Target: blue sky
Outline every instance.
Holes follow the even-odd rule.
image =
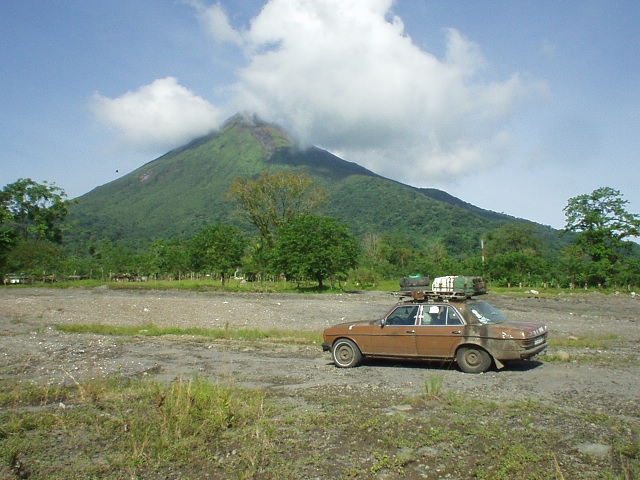
[[[134,169],[193,138],[209,133],[237,111],[248,111],[282,125],[303,144],[317,145],[385,176],[414,186],[440,188],[474,205],[560,228],[564,226],[563,210],[569,198],[606,186],[620,190],[631,212],[640,213],[637,160],[640,143],[640,3],[634,0],[583,0],[578,2],[535,0],[448,1],[404,0],[256,0],[211,2],[203,0],[3,0],[0,5],[0,187],[25,177],[58,184],[71,197],[79,196]]]

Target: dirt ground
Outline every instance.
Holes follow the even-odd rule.
[[[352,382],[382,385],[410,392],[423,383],[427,372],[422,368],[377,368],[377,364],[366,364],[360,368],[343,370],[334,367],[328,353],[323,353],[319,345],[305,346],[217,341],[206,343],[183,337],[122,337],[60,333],[53,326],[65,324],[147,325],[213,328],[249,328],[306,330],[319,332],[337,322],[380,317],[397,299],[391,294],[382,292],[327,295],[213,293],[111,290],[106,287],[91,289],[8,288],[0,288],[0,379],[15,375],[21,379],[39,382],[67,382],[116,373],[129,376],[151,374],[168,379],[195,373],[213,378],[231,376],[239,384],[292,391],[322,385],[339,387]],[[606,410],[640,402],[640,379],[638,375],[638,345],[640,341],[640,298],[628,295],[570,294],[536,298],[517,298],[490,294],[484,297],[514,320],[528,320],[547,323],[552,337],[619,336],[614,348],[586,352],[603,358],[598,362],[523,362],[506,369],[481,375],[464,374],[455,369],[445,369],[446,386],[457,391],[501,399],[528,398],[567,399],[599,405]]]
[[[55,329],[55,325],[70,324],[146,325],[213,328],[248,328],[306,330],[320,333],[327,326],[344,321],[380,317],[397,299],[392,294],[381,292],[314,295],[280,294],[200,293],[177,291],[140,291],[112,290],[105,286],[93,289],[0,288],[0,381],[11,378],[40,383],[74,382],[103,375],[147,376],[168,381],[180,376],[197,374],[214,380],[231,378],[237,385],[262,388],[291,398],[306,391],[345,392],[352,385],[369,388],[373,395],[381,390],[410,395],[419,395],[429,375],[435,372],[444,376],[444,388],[462,394],[495,401],[536,400],[625,416],[637,424],[640,414],[639,344],[640,340],[640,296],[566,293],[525,298],[488,294],[485,298],[513,319],[543,322],[549,326],[551,337],[572,338],[615,336],[606,349],[583,347],[565,352],[550,348],[548,354],[569,356],[569,362],[526,361],[513,364],[502,370],[478,375],[465,374],[454,368],[422,363],[417,365],[370,361],[355,369],[337,369],[319,345],[300,345],[269,342],[210,341],[182,336],[148,337],[124,337],[63,333]],[[585,355],[596,360],[575,361]]]

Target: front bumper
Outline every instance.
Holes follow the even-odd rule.
[[[521,359],[527,359],[532,357],[543,351],[547,348],[548,344],[545,342],[533,348],[527,350],[520,355]]]
[[[330,351],[331,349],[331,345],[327,342],[326,341],[322,343],[322,348],[323,352]]]

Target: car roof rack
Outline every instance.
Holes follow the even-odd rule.
[[[461,293],[447,293],[428,291],[413,290],[411,291],[401,291],[397,293],[400,298],[400,301],[408,301],[418,303],[427,303],[441,301],[463,301],[472,298],[472,296]]]

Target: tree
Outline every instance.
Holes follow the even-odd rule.
[[[3,263],[3,259],[8,251],[9,251],[16,238],[16,233],[10,226],[13,219],[12,215],[5,206],[8,201],[8,195],[4,191],[0,191],[0,267]]]
[[[7,254],[5,260],[5,265],[8,271],[25,273],[35,278],[47,276],[54,273],[60,273],[64,262],[64,256],[60,246],[52,242],[25,240],[17,243]]]
[[[584,283],[586,276],[586,267],[585,263],[587,258],[582,248],[575,244],[571,244],[563,249],[559,258],[560,269],[567,278],[567,282],[571,288],[575,288],[578,285]]]
[[[547,262],[542,257],[530,255],[516,251],[500,254],[488,258],[486,268],[492,280],[498,283],[508,284],[519,283],[529,285],[537,281],[545,281],[544,275],[548,268]]]
[[[109,278],[115,276],[124,276],[143,273],[141,267],[143,263],[149,263],[141,261],[140,256],[122,240],[114,242],[108,239],[103,239],[91,244],[89,249],[91,270],[100,271],[100,278]]]
[[[236,178],[232,184],[229,194],[237,203],[258,230],[268,249],[274,245],[274,235],[275,231],[289,221],[299,215],[312,213],[325,200],[325,194],[322,189],[313,185],[313,180],[306,174],[282,171],[271,173],[264,171],[255,179]]]
[[[237,268],[241,265],[242,257],[246,246],[246,242],[239,228],[231,225],[219,224],[215,224],[204,228],[191,239],[191,263],[193,268],[197,271],[206,271],[219,272],[223,282]]]
[[[162,240],[158,239],[153,242],[149,247],[150,267],[154,273],[162,275],[178,275],[183,274],[189,270],[189,255],[185,240],[180,239]]]
[[[62,239],[62,222],[68,213],[68,207],[71,201],[66,200],[66,193],[54,184],[39,184],[30,179],[20,179],[14,183],[6,185],[0,193],[0,262],[19,242],[26,242],[30,245],[46,242],[61,243]],[[33,248],[24,248],[20,255],[21,261],[26,261],[25,253],[33,250]]]
[[[43,183],[39,184],[30,179],[20,179],[16,182],[5,186],[0,197],[5,219],[4,226],[14,230],[18,237],[23,240],[47,240],[60,243],[62,239],[61,223],[68,213],[68,208],[70,201],[66,200],[66,192],[54,184]],[[6,219],[10,219],[7,223]]]
[[[536,234],[535,228],[533,224],[509,223],[494,230],[488,233],[486,237],[486,252],[488,256],[509,253],[520,253],[535,256],[539,255],[542,243]]]
[[[360,248],[357,240],[348,230],[347,226],[335,219],[330,217],[314,215],[300,215],[285,224],[279,229],[276,243],[274,256],[275,266],[289,277],[299,280],[310,278],[316,280],[320,289],[324,287],[324,280],[332,276],[346,272],[356,266]]]
[[[534,224],[509,223],[488,233],[485,238],[487,262],[485,271],[493,281],[509,284],[516,283],[529,283],[536,280],[541,280],[546,268],[546,264],[540,253],[542,243],[537,234]]]
[[[592,265],[590,277],[600,283],[604,283],[611,274],[620,258],[629,254],[631,244],[624,239],[640,235],[640,215],[629,213],[626,209],[627,202],[619,191],[609,187],[601,187],[588,194],[580,195],[569,199],[564,211],[566,216],[565,231],[577,233],[575,244],[590,258]],[[599,266],[603,268],[596,268],[597,272],[592,268]]]

